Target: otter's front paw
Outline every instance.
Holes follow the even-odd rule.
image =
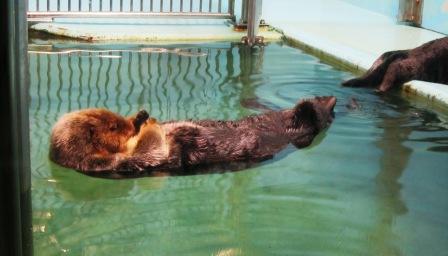
[[[342,83],[342,86],[349,87],[362,87],[363,85],[364,80],[363,82],[363,80],[358,78],[353,78],[355,79],[351,79],[346,81]]]
[[[139,132],[142,125],[143,124],[144,124],[149,117],[149,115],[147,111],[145,110],[140,110],[135,117],[133,121],[134,129],[135,127],[135,132],[137,133]]]
[[[149,115],[147,111],[143,109],[144,110],[141,110],[137,113],[136,118],[137,121],[141,121],[143,122],[150,117],[149,116]]]
[[[132,173],[137,172],[141,172],[145,171],[146,167],[145,163],[142,162],[137,159],[128,159],[128,160],[121,163],[118,169],[121,172]]]

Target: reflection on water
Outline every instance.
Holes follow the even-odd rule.
[[[406,214],[408,211],[406,204],[402,199],[401,192],[402,185],[400,179],[407,168],[413,152],[413,148],[404,144],[408,141],[430,142],[436,144],[446,144],[446,138],[442,138],[435,137],[419,139],[411,139],[412,131],[437,131],[446,132],[436,114],[420,109],[416,109],[405,100],[395,95],[387,95],[383,97],[385,102],[394,105],[394,113],[381,113],[378,126],[383,129],[383,133],[380,139],[376,143],[377,147],[381,150],[382,154],[380,158],[380,170],[376,178],[379,193],[381,202],[379,204],[382,208],[380,219],[383,225],[378,225],[372,234],[372,238],[380,240],[384,247],[379,248],[379,255],[406,255],[401,248],[390,242],[395,238],[393,230],[397,217]],[[444,146],[435,146],[441,152],[447,153],[448,149]],[[426,150],[434,152],[434,146],[430,146]],[[429,187],[433,184],[427,184]]]
[[[397,217],[401,215],[406,214],[408,210],[406,204],[402,199],[400,194],[401,186],[399,180],[407,166],[412,152],[411,148],[405,146],[404,143],[408,138],[413,129],[406,126],[408,120],[406,114],[410,108],[402,105],[402,100],[398,99],[397,108],[397,116],[391,116],[385,113],[377,125],[383,129],[383,133],[380,138],[376,143],[377,147],[381,150],[380,163],[380,169],[376,177],[376,181],[378,192],[378,207],[381,209],[378,216],[379,224],[372,231],[371,238],[384,245],[377,248],[379,255],[404,255],[396,244],[392,242],[394,239],[393,225]]]
[[[335,69],[300,51],[281,44],[272,44],[262,49],[252,50],[238,44],[216,43],[203,45],[175,45],[162,48],[147,45],[115,46],[52,45],[44,53],[30,52],[30,108],[33,197],[33,223],[35,254],[40,255],[423,255],[442,255],[447,251],[448,229],[447,210],[448,174],[446,166],[448,147],[447,114],[422,109],[398,95],[378,96],[369,90],[339,87],[339,83],[351,75]],[[299,99],[316,95],[334,95],[338,97],[335,121],[328,131],[318,136],[312,146],[302,150],[287,149],[271,160],[242,172],[176,177],[161,177],[121,180],[108,180],[89,177],[53,164],[48,159],[48,138],[51,127],[60,115],[79,108],[104,107],[128,116],[143,107],[159,120],[198,118],[236,119],[267,108],[276,109],[291,107]],[[359,108],[345,107],[352,97],[358,100]]]

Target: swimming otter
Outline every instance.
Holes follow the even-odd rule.
[[[64,115],[55,125],[51,134],[50,159],[63,166],[76,169],[83,172],[124,171],[142,171],[169,170],[176,171],[211,165],[224,162],[259,161],[270,158],[290,143],[299,148],[308,146],[317,134],[331,124],[334,114],[333,109],[336,102],[336,97],[317,97],[312,99],[299,102],[294,108],[280,111],[273,111],[258,115],[252,115],[237,121],[222,121],[210,120],[188,121],[173,121],[158,123],[153,119],[149,119],[147,113],[142,111],[135,117],[125,118],[106,110],[98,109],[90,109],[78,111]]]
[[[377,59],[372,66],[363,76],[346,81],[342,83],[343,86],[356,87],[375,87],[378,91],[383,92],[412,80],[420,80],[438,83],[448,84],[448,37],[444,37],[426,43],[416,48],[408,50],[402,50],[386,52]]]

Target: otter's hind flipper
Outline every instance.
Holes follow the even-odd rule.
[[[316,135],[321,131],[330,125],[334,117],[334,109],[337,99],[333,96],[325,96],[321,97],[317,97],[312,100],[307,100],[299,102],[293,109],[291,126],[286,128],[292,144],[299,148],[305,147],[310,145]]]

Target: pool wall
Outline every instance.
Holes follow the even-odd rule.
[[[448,34],[448,1],[444,0],[432,0],[430,1],[426,1],[424,2],[422,26],[426,28],[446,34]]]
[[[387,16],[391,18],[396,18],[399,6],[399,0],[392,1],[390,0],[378,0],[374,1],[368,0],[340,0],[342,1],[359,7],[367,10],[381,14]]]
[[[429,1],[420,1],[423,3],[422,14],[422,27],[428,29],[438,32],[446,34],[448,33],[448,1],[444,0],[431,0]],[[379,0],[375,1],[367,0],[340,0],[342,1],[356,6],[364,9],[384,15],[393,19],[397,18],[399,10],[399,0],[392,1],[390,0]]]

